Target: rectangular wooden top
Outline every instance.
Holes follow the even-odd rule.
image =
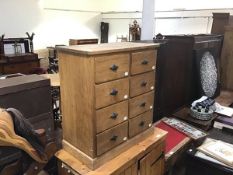
[[[57,48],[59,50],[57,51],[76,53],[76,54],[89,55],[104,54],[118,52],[129,51],[133,51],[143,49],[154,49],[159,47],[159,44],[157,43],[142,43],[124,42],[112,43],[94,44],[81,45],[65,46],[61,46]]]

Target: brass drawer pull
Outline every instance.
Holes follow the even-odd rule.
[[[114,135],[110,140],[112,141],[116,141],[118,137],[119,136]]]
[[[144,59],[146,60],[144,60],[140,63],[143,65],[147,65],[149,63],[148,60]]]
[[[143,122],[142,120],[139,124],[140,127],[143,127],[145,124],[144,120]]]
[[[119,113],[113,112],[110,118],[115,119],[117,118],[118,114]]]
[[[145,87],[147,84],[146,80],[145,82],[144,80],[141,84],[141,87]]]
[[[120,67],[114,64],[109,68],[113,71],[118,71],[116,70]]]
[[[145,107],[146,106],[146,102],[144,102],[140,104],[140,107]]]
[[[118,92],[116,89],[113,89],[110,93],[110,95],[115,96],[119,93]]]

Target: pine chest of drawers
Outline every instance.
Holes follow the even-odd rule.
[[[98,167],[103,162],[122,151],[131,145],[136,144],[138,139],[145,137],[152,125],[154,96],[155,76],[156,59],[158,44],[134,43],[109,43],[111,44],[87,45],[63,47],[58,48],[58,52],[61,90],[61,97],[63,117],[62,125],[63,127],[63,149],[75,156],[92,169]]]

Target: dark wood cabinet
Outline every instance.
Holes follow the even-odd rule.
[[[33,42],[32,42],[34,34],[33,33],[31,37],[27,32],[29,38],[4,38],[4,34],[0,39],[0,75],[3,74],[12,74],[17,73],[28,74],[32,73],[35,69],[40,67],[40,61],[38,58],[38,54],[34,53],[33,50]]]
[[[220,85],[219,64],[222,45],[223,35],[173,35],[165,36],[164,39],[160,39],[152,41],[139,41],[142,42],[154,42],[161,43],[157,53],[156,75],[155,80],[156,80],[155,87],[154,117],[154,122],[165,116],[167,116],[185,105],[190,105],[192,101],[193,101],[203,95],[203,93],[200,87],[200,79],[198,69],[198,60],[201,60],[198,56],[202,55],[203,52],[208,51],[213,55],[217,66],[218,78],[218,84],[215,96],[219,94]]]
[[[70,39],[69,41],[69,45],[77,45],[92,44],[98,44],[98,39]]]
[[[28,60],[20,62],[8,62],[4,60],[2,61],[0,61],[0,74],[12,74],[16,73],[29,74],[36,68],[40,67],[40,63],[39,59],[35,59],[37,60]]]
[[[22,112],[25,118],[26,118],[31,122],[35,129],[45,128],[48,139],[53,137],[53,128],[52,105],[52,101],[50,91],[50,80],[38,75],[26,75],[24,76],[15,77],[7,79],[0,80],[0,106],[3,108],[15,108]]]

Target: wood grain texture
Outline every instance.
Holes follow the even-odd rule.
[[[130,97],[134,97],[150,91],[153,90],[154,90],[155,84],[155,72],[153,71],[146,73],[135,76],[130,77]]]
[[[96,38],[92,38],[94,39],[69,39],[69,45],[76,45],[91,44],[98,44],[98,39]]]
[[[3,67],[3,72],[1,73],[8,74],[21,73],[25,74],[29,74],[31,70],[32,71],[35,68],[41,67],[40,66],[39,60],[32,60],[34,61],[29,61],[20,63],[8,64],[4,64]]]
[[[152,60],[145,64],[143,68],[138,72],[150,72],[142,78],[147,78],[155,67],[155,56],[158,45],[154,44],[136,43],[111,43],[109,44],[79,46],[74,46],[58,48],[58,52],[60,72],[61,99],[63,115],[63,130],[64,134],[63,145],[63,149],[71,154],[92,169],[95,169],[101,166],[136,144],[153,134],[154,128],[150,128],[129,140],[128,139],[128,118],[130,109],[134,117],[153,108],[153,101],[154,95],[153,91],[148,92],[148,89],[136,93],[136,94],[143,94],[132,99],[131,108],[129,106],[129,93],[130,69],[132,61],[131,59],[135,57],[139,54],[141,58],[148,57]],[[134,159],[123,166],[125,172],[135,161]],[[145,69],[148,64],[154,64],[149,70]],[[139,82],[141,77],[139,74],[139,78],[135,77],[135,81]],[[147,80],[153,82],[153,76],[151,77]]]
[[[104,165],[107,162],[113,159],[117,156],[130,148],[135,145],[149,137],[154,134],[154,128],[152,127],[139,134],[123,143],[100,156],[95,158],[92,158],[73,146],[64,140],[62,141],[63,143],[63,149],[74,156],[76,159],[82,162],[89,168],[92,170],[99,168],[99,167]]]
[[[121,54],[114,54],[110,55],[96,56],[95,59],[95,79],[96,83],[99,83],[108,81],[121,78],[126,77],[129,75],[129,62],[130,60],[129,55],[130,57],[129,53],[123,53]],[[115,65],[115,70],[114,68]]]
[[[153,110],[150,110],[140,115],[129,120],[129,137],[132,137],[142,132],[152,126],[153,114]]]
[[[161,153],[164,151],[164,145],[162,144],[160,144],[149,153],[142,159],[140,161],[140,175],[163,175],[164,173],[164,157]]]
[[[105,131],[104,132],[97,135],[97,156],[98,156],[115,147],[125,141],[128,140],[128,121],[125,122],[114,127]]]
[[[100,167],[95,170],[91,170],[83,164],[80,161],[64,150],[60,150],[56,155],[57,158],[67,165],[73,170],[78,173],[82,175],[103,175],[103,174],[107,175],[112,175],[116,173],[120,173],[125,170],[129,167],[133,165],[137,161],[144,157],[147,154],[159,145],[166,143],[164,142],[165,140],[166,132],[162,130],[157,128],[153,128],[154,132],[153,135],[150,136],[139,142],[123,152],[116,157],[110,160],[106,163]]]
[[[95,148],[95,138],[94,117],[95,113],[94,106],[95,102],[93,98],[95,94],[94,89],[94,59],[86,59],[82,57],[77,57],[77,55],[63,53],[59,51],[58,55],[59,59],[59,67],[60,81],[61,87],[60,86],[61,95],[61,103],[63,116],[62,120],[63,130],[63,139],[69,143],[82,151],[88,155],[94,157],[96,153]]]
[[[150,171],[150,175],[163,175],[165,171],[164,170],[165,163],[164,158],[161,158],[155,162],[153,163],[155,164],[151,164]]]
[[[128,101],[124,101],[119,103],[118,103],[102,109],[96,111],[96,127],[97,133],[99,133],[107,129],[125,121],[128,120]]]
[[[128,99],[129,95],[129,80],[128,78],[124,78],[124,79],[117,80],[105,83],[100,84],[95,86],[95,99],[96,109],[97,109],[108,106],[121,101]],[[117,91],[117,93],[118,94],[114,95],[109,94],[114,91]]]
[[[153,108],[154,98],[154,91],[151,91],[151,92],[135,97],[129,100],[129,117],[131,118],[143,113],[144,112],[149,110]]]
[[[159,44],[153,43],[142,43],[126,42],[123,42],[119,43],[111,43],[95,44],[81,45],[71,46],[67,46],[57,47],[58,52],[59,50],[61,51],[79,54],[92,56],[91,55],[105,54],[121,52],[135,51],[147,49],[157,49],[159,46]]]
[[[150,71],[155,69],[156,65],[156,61],[157,57],[156,58],[157,52],[156,50],[147,50],[149,51],[133,52],[132,55],[131,70],[131,74],[133,75],[141,73]]]
[[[51,86],[56,87],[60,87],[60,78],[58,73],[54,74],[43,74],[39,76],[42,76],[51,80],[50,81]]]
[[[233,76],[233,71],[232,66],[233,68],[233,27],[227,27],[225,31],[223,45],[221,57],[221,78],[222,88],[228,90],[233,90],[233,79],[232,74]]]

